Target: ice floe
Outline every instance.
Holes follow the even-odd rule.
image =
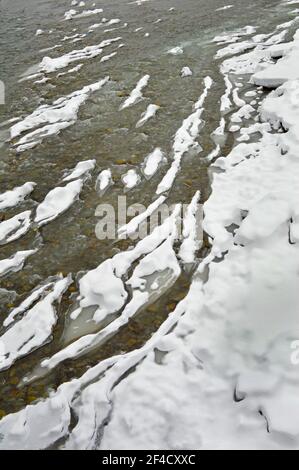
[[[156,200],[143,212],[139,214],[132,219],[131,219],[129,223],[119,228],[118,233],[120,238],[122,238],[130,235],[136,232],[141,223],[143,222],[156,211],[159,207],[160,206],[165,202],[166,198],[167,197],[161,196]]]
[[[240,123],[245,119],[249,119],[254,111],[256,110],[249,104],[245,104],[236,112],[231,116],[231,122],[236,123]]]
[[[182,68],[181,73],[181,77],[183,78],[188,77],[193,75],[193,73],[191,69],[187,66],[186,66]]]
[[[16,206],[22,202],[23,202],[27,195],[28,196],[33,191],[36,185],[37,184],[32,182],[28,182],[23,185],[7,191],[4,193],[0,194],[0,210],[2,210]]]
[[[54,220],[61,214],[71,207],[71,206],[78,198],[83,186],[83,180],[79,179],[69,183],[65,186],[55,188],[48,193],[45,198],[44,201],[39,204],[36,210],[34,221],[39,227],[44,225]]]
[[[62,56],[54,58],[48,57],[44,57],[43,59],[37,67],[37,73],[51,73],[66,67],[72,63],[78,61],[91,59],[96,57],[102,54],[104,48],[112,44],[121,40],[121,37],[114,37],[116,38],[107,39],[96,45],[86,47],[80,50],[75,50],[65,54]],[[31,77],[25,75],[26,80]]]
[[[182,47],[178,46],[175,47],[167,51],[168,54],[175,55],[180,55],[184,53],[184,51]]]
[[[185,216],[183,222],[183,240],[179,252],[178,256],[183,262],[187,264],[194,263],[196,258],[196,253],[199,249],[201,245],[202,241],[200,238],[200,229],[199,225],[200,219],[200,209],[199,205],[200,195],[200,191],[197,191],[194,196],[190,205],[188,205]]]
[[[134,169],[129,169],[122,177],[122,181],[125,187],[125,189],[129,190],[134,188],[134,187],[138,185],[141,179],[136,170]]]
[[[234,7],[234,5],[228,5],[221,7],[215,10],[216,11],[224,11],[230,9]]]
[[[146,75],[141,78],[136,86],[129,96],[120,107],[121,110],[129,107],[135,104],[140,101],[143,97],[142,91],[147,85],[149,81],[150,77],[150,75]]]
[[[90,10],[83,10],[83,11],[78,13],[77,10],[72,9],[70,10],[65,13],[64,18],[66,20],[70,20],[88,17],[102,13],[103,13],[103,9],[99,8],[98,9]]]
[[[0,370],[10,367],[17,359],[26,355],[44,344],[48,340],[57,321],[57,316],[54,303],[59,301],[61,297],[68,287],[72,282],[71,277],[59,279],[52,287],[52,290],[41,300],[37,303],[29,310],[25,312],[22,318],[14,323],[0,338],[1,349],[0,360]]]
[[[174,157],[170,168],[159,184],[155,194],[160,194],[169,190],[170,190],[180,169],[181,161],[185,153],[193,147],[194,148],[198,146],[196,139],[199,133],[200,127],[202,123],[201,116],[203,112],[203,108],[202,107],[213,82],[210,77],[205,77],[204,82],[205,87],[202,94],[194,106],[194,112],[188,117],[184,121],[182,125],[176,133],[173,146]]]
[[[161,164],[167,162],[166,158],[164,154],[160,148],[157,148],[152,152],[145,158],[142,170],[145,177],[148,179],[155,175],[159,168]]]
[[[154,104],[150,104],[142,115],[139,121],[137,122],[136,126],[137,128],[142,126],[149,120],[155,116],[157,112],[160,108],[160,106]]]
[[[44,140],[44,138],[54,135],[72,125],[76,122],[78,112],[80,107],[88,98],[90,94],[102,88],[108,81],[110,77],[107,77],[91,85],[88,85],[77,91],[56,100],[50,105],[43,105],[38,108],[30,115],[20,122],[12,126],[10,130],[11,139],[14,143],[17,152],[21,152],[29,148],[33,148]],[[25,132],[28,132],[16,142],[14,141]]]
[[[96,191],[97,191],[101,194],[105,194],[104,193],[113,183],[112,174],[110,169],[106,169],[101,171],[96,180],[96,187],[95,185]]]
[[[27,210],[12,217],[0,223],[0,245],[8,243],[16,240],[28,232],[31,224],[31,210]]]
[[[232,93],[233,99],[233,100],[236,106],[238,107],[242,107],[246,105],[246,102],[242,99],[239,96],[237,87],[236,89],[235,87]]]
[[[252,80],[256,85],[262,85],[269,88],[275,88],[283,83],[288,80],[291,80],[299,78],[299,67],[297,57],[298,59],[299,43],[299,33],[298,30],[295,34],[293,43],[286,51],[283,58],[279,60],[274,64],[268,67],[263,70],[259,71],[253,75]]]
[[[41,361],[42,368],[50,369],[56,366],[67,358],[75,357],[96,347],[129,321],[139,310],[143,306],[147,304],[151,298],[157,298],[163,290],[168,289],[180,274],[180,268],[173,249],[173,245],[178,235],[177,228],[177,219],[182,206],[177,205],[170,216],[161,225],[156,227],[148,236],[143,239],[132,249],[118,254],[102,263],[98,268],[89,272],[80,279],[80,286],[79,307],[70,314],[74,322],[88,308],[97,306],[93,315],[93,320],[100,323],[110,314],[115,313],[125,307],[117,318],[97,333],[83,336],[48,359]],[[141,258],[141,268],[137,267],[127,285],[131,284],[136,291],[129,303],[125,306],[128,297],[128,293],[122,280],[132,265]],[[135,280],[141,269],[149,273],[145,276],[150,276],[150,284],[146,290],[146,280],[137,286]]]
[[[220,111],[223,113],[225,113],[229,111],[232,106],[232,103],[229,97],[233,89],[233,86],[227,75],[228,74],[224,74],[224,79],[226,87],[225,93],[223,94],[221,98],[221,102]]]
[[[9,258],[0,260],[0,276],[3,276],[11,272],[16,272],[22,269],[27,258],[36,252],[36,250],[28,250],[26,251],[18,251],[16,254]]]
[[[224,43],[228,43],[237,42],[240,37],[248,35],[252,35],[256,30],[256,28],[252,26],[247,26],[238,30],[227,33],[224,33],[221,35],[214,37],[213,42],[224,44]]]
[[[66,181],[65,182],[73,180],[79,178],[84,177],[89,175],[91,171],[95,168],[96,162],[95,158],[92,160],[88,160],[80,162],[77,164],[73,171],[71,171],[68,175],[64,177],[62,181]]]
[[[216,56],[217,60],[224,57],[228,55],[234,55],[256,47],[256,43],[248,41],[232,44],[230,44],[223,48],[218,50]]]
[[[100,62],[102,62],[100,63],[105,62],[109,60],[118,54],[117,53],[115,50],[114,52],[113,52],[102,57],[101,56]]]

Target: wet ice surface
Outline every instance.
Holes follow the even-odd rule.
[[[249,82],[252,73],[257,84],[279,85],[289,78],[297,79],[298,67],[288,77],[288,64],[297,50],[290,44],[297,26],[296,14],[290,18],[291,7],[275,1],[237,2],[187,0],[85,1],[85,6],[65,1],[4,2],[0,8],[4,46],[1,50],[2,78],[7,84],[7,105],[0,108],[0,295],[1,309],[0,356],[0,414],[0,432],[3,436],[0,447],[39,448],[60,446],[68,448],[138,448],[281,447],[298,447],[297,369],[289,364],[288,338],[296,338],[297,245],[298,231],[296,163],[297,81],[293,81],[262,105],[262,123],[258,122],[258,109],[266,93]],[[94,232],[100,216],[98,204],[110,204],[117,210],[118,196],[126,196],[129,204],[143,204],[145,212],[116,222],[116,241],[99,240]],[[156,229],[155,236],[139,240],[123,240],[125,234],[133,235],[164,202],[172,206],[171,222]],[[197,202],[205,203],[204,240],[199,237],[195,221]],[[286,57],[277,69],[263,68],[285,53]],[[175,220],[182,217],[183,235],[178,241]],[[49,428],[41,430],[39,423],[46,418]],[[77,416],[75,427],[70,414]]]

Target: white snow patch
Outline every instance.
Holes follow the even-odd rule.
[[[78,113],[80,107],[88,98],[90,94],[100,89],[109,81],[109,77],[107,77],[95,83],[84,87],[80,90],[76,91],[65,97],[62,97],[54,101],[52,105],[43,105],[38,108],[23,120],[10,128],[11,141],[15,139],[25,132],[30,131],[22,137],[14,144],[17,152],[22,152],[28,148],[32,148],[42,142],[44,138],[57,134],[62,130],[72,125],[76,122]]]
[[[31,211],[29,210],[16,215],[11,218],[4,221],[0,223],[0,245],[8,243],[16,240],[28,232],[31,224]]]
[[[34,189],[36,185],[37,184],[32,182],[28,182],[23,185],[18,187],[16,187],[12,190],[9,190],[4,193],[0,194],[0,210],[2,210],[16,206],[24,201],[25,197],[29,195]]]
[[[61,297],[71,283],[72,283],[71,276],[61,279],[54,284],[51,292],[46,295],[43,300],[41,300],[25,313],[22,319],[13,324],[0,338],[0,343],[2,346],[2,352],[0,358],[0,370],[10,367],[17,359],[26,355],[40,347],[48,340],[55,325],[57,320],[56,312],[53,304],[60,301]]]
[[[43,202],[39,204],[36,210],[36,215],[34,221],[39,227],[44,225],[54,220],[61,214],[71,207],[71,206],[78,198],[83,186],[83,180],[79,179],[69,183],[65,186],[61,187],[57,187],[50,191],[46,196]]]
[[[97,192],[101,193],[99,194],[104,194],[104,193],[113,183],[112,174],[110,169],[106,169],[101,171],[97,178],[95,187]]]
[[[196,253],[200,248],[202,244],[200,237],[200,227],[198,226],[199,222],[200,210],[199,204],[200,196],[200,191],[197,191],[193,197],[192,201],[188,206],[186,212],[183,222],[183,236],[184,238],[180,248],[178,256],[185,264],[190,264],[196,262]]]
[[[135,104],[140,101],[143,97],[142,91],[147,85],[150,78],[150,75],[144,75],[146,76],[142,77],[130,95],[120,107],[121,111],[122,110]]]
[[[187,66],[186,66],[182,68],[181,73],[181,77],[183,78],[188,77],[193,75],[193,73],[191,69]]]
[[[189,149],[198,147],[196,140],[202,123],[201,116],[203,112],[203,108],[202,107],[213,82],[210,77],[206,77],[204,81],[205,88],[199,99],[194,106],[195,110],[189,117],[185,119],[182,125],[175,136],[173,147],[174,156],[172,164],[170,168],[158,186],[156,193],[158,195],[171,189],[175,179],[180,169],[181,161],[184,155]]]
[[[161,149],[160,148],[156,148],[155,150],[148,155],[145,159],[143,166],[143,170],[144,176],[148,179],[150,179],[158,170],[161,164],[167,161],[165,156]]]
[[[139,121],[137,122],[136,126],[137,128],[142,126],[149,120],[155,116],[157,112],[160,108],[160,106],[154,104],[150,104],[142,115]]]
[[[138,185],[141,179],[136,170],[135,169],[131,169],[127,171],[127,173],[122,176],[122,181],[126,189],[129,190],[133,188],[137,185]]]
[[[89,175],[92,170],[94,170],[96,164],[96,160],[94,159],[92,160],[88,160],[80,162],[79,162],[71,173],[64,177],[62,181],[66,181],[65,182],[73,180],[81,177],[85,177]]]
[[[14,255],[11,257],[7,259],[0,260],[0,276],[3,276],[11,272],[16,272],[22,269],[26,260],[30,255],[34,254],[37,250],[28,250],[26,251],[19,251]]]

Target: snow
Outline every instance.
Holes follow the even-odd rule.
[[[138,185],[141,179],[136,170],[134,169],[129,169],[122,177],[122,181],[125,187],[125,189],[129,190],[134,188],[134,187]]]
[[[235,88],[232,93],[233,99],[234,102],[237,107],[242,107],[246,105],[246,102],[242,99],[240,99],[237,88]]]
[[[2,347],[0,358],[0,370],[10,367],[17,359],[26,355],[43,345],[49,338],[57,320],[56,312],[53,304],[60,301],[61,297],[68,287],[72,282],[71,277],[59,279],[52,287],[52,291],[32,307],[29,311],[25,312],[22,318],[11,326],[0,338],[0,343]]]
[[[65,182],[82,177],[84,177],[90,175],[90,172],[94,169],[96,164],[96,160],[92,159],[94,160],[89,160],[83,161],[78,163],[72,172],[68,175],[64,177],[62,181],[66,181]]]
[[[220,111],[223,113],[225,113],[229,111],[232,106],[232,103],[229,97],[233,89],[233,86],[227,75],[228,74],[224,74],[224,79],[226,87],[225,93],[222,95],[221,100],[221,104]]]
[[[41,296],[46,290],[50,288],[52,284],[51,283],[47,283],[42,286],[35,289],[34,290],[19,306],[13,309],[5,319],[3,322],[3,327],[7,327],[12,323],[13,323],[16,317],[19,316],[29,309]]]
[[[100,194],[104,194],[104,193],[113,183],[112,174],[110,169],[105,169],[107,170],[102,170],[98,176],[96,182],[96,192],[97,190]]]
[[[88,17],[99,14],[103,12],[103,9],[99,8],[100,9],[88,10],[83,10],[83,11],[79,13],[75,10],[72,9],[66,12],[64,16],[65,21],[66,20],[70,20]]]
[[[284,30],[277,34],[270,37],[264,44],[266,46],[278,44],[282,42],[287,34],[287,30]]]
[[[69,183],[65,186],[61,187],[57,187],[50,191],[46,196],[43,202],[38,205],[34,221],[39,227],[44,225],[54,220],[61,214],[71,207],[71,206],[78,198],[81,191],[83,187],[83,180],[79,179]]]
[[[299,78],[299,65],[298,61],[299,45],[299,32],[297,31],[294,36],[293,43],[291,47],[287,49],[283,58],[279,60],[274,64],[270,66],[263,70],[259,71],[253,75],[252,80],[256,85],[261,85],[270,88],[275,88],[282,84],[288,80],[293,80]]]
[[[119,237],[122,238],[126,236],[130,235],[136,232],[140,224],[145,221],[148,217],[152,215],[156,209],[158,209],[160,205],[164,203],[166,199],[166,197],[161,196],[154,201],[145,211],[131,219],[129,223],[121,227],[118,231]]]
[[[91,85],[88,85],[77,91],[56,100],[50,105],[42,105],[24,119],[11,127],[10,132],[12,142],[24,132],[28,132],[14,144],[17,152],[21,152],[29,148],[33,148],[44,140],[44,138],[57,134],[62,130],[72,125],[76,122],[78,113],[80,107],[88,98],[90,94],[100,89],[109,81],[109,76]]]
[[[219,156],[220,150],[221,148],[219,144],[217,144],[215,148],[206,156],[206,160],[209,161],[210,161]]]
[[[278,25],[277,28],[278,29],[283,29],[291,27],[298,19],[298,17],[294,19],[284,23]]]
[[[236,112],[231,116],[231,122],[236,123],[242,122],[243,119],[249,119],[255,110],[251,105],[247,104],[245,104]]]
[[[73,312],[71,318],[76,319],[81,312],[83,308],[87,308],[93,306],[98,306],[93,316],[94,322],[101,322],[108,314],[112,314],[118,311],[123,307],[128,295],[125,289],[122,281],[115,273],[113,261],[109,259],[94,270],[90,271],[82,277],[79,283],[80,291],[80,310]],[[102,282],[98,282],[99,278]]]
[[[223,48],[218,50],[216,55],[216,59],[219,59],[224,57],[228,55],[232,55],[240,53],[252,48],[256,47],[255,42],[245,41],[240,43],[230,44]]]
[[[196,258],[196,253],[199,249],[201,245],[201,241],[199,239],[198,215],[200,195],[200,191],[197,191],[194,196],[190,204],[187,208],[185,216],[183,222],[183,241],[179,253],[179,257],[185,264],[194,263]]]
[[[29,195],[34,189],[36,185],[37,184],[32,182],[28,182],[23,185],[7,191],[4,193],[0,194],[0,210],[2,210],[16,206],[24,201],[25,197]]]
[[[51,73],[66,67],[72,63],[78,61],[91,59],[96,57],[102,54],[104,48],[112,44],[121,40],[121,37],[114,37],[116,38],[107,39],[96,45],[91,46],[87,46],[80,50],[75,50],[65,54],[59,57],[54,58],[48,57],[44,57],[40,63],[37,67],[37,71],[45,73]]]
[[[223,137],[225,133],[226,122],[224,117],[222,117],[220,121],[219,126],[213,131],[212,136],[213,139],[216,144],[220,144],[223,140]]]
[[[28,232],[31,224],[31,211],[29,210],[18,214],[0,223],[0,245],[8,243],[16,240]]]
[[[180,55],[184,53],[183,47],[182,49],[180,46],[177,46],[169,50],[168,51],[167,53],[171,55]]]
[[[48,359],[42,361],[41,367],[51,369],[55,367],[67,358],[75,357],[94,348],[117,331],[122,326],[126,324],[138,311],[141,307],[146,305],[152,297],[156,298],[163,289],[167,289],[174,283],[180,272],[179,266],[173,251],[173,244],[177,237],[177,220],[181,206],[177,205],[170,216],[160,226],[156,227],[148,236],[141,240],[133,249],[117,254],[111,259],[106,260],[94,270],[88,272],[80,281],[80,294],[78,298],[79,307],[70,314],[74,324],[80,316],[84,315],[84,311],[92,306],[98,306],[93,315],[93,321],[101,322],[110,314],[119,310],[122,314],[98,333],[86,335],[75,341]],[[145,263],[146,269],[153,273],[158,262],[156,277],[151,276],[149,290],[145,289],[144,282],[126,306],[127,296],[127,291],[122,280],[133,264],[141,258],[142,267]],[[157,288],[150,287],[155,283],[155,279],[158,284]],[[169,270],[165,269],[168,259],[169,265]],[[150,256],[150,262],[146,255]],[[140,270],[137,265],[137,273]],[[109,287],[113,285],[113,290]],[[100,278],[102,282],[98,282]]]
[[[170,190],[179,171],[182,159],[185,153],[192,148],[198,147],[196,140],[202,123],[201,116],[203,112],[203,105],[210,89],[213,83],[212,79],[209,77],[204,78],[204,91],[194,106],[194,112],[188,117],[184,121],[182,125],[176,133],[173,146],[173,152],[174,154],[173,161],[170,168],[159,184],[156,193],[158,195]]]
[[[276,44],[284,38],[283,34],[259,37],[265,43],[254,46],[252,51],[225,59],[220,66],[226,89],[219,102],[219,112],[212,120],[221,123],[212,136],[223,137],[227,123],[223,115],[234,106],[229,132],[238,132],[229,154],[220,157],[220,143],[205,158],[210,162],[211,192],[204,206],[203,227],[211,248],[205,258],[197,260],[197,252],[202,243],[198,236],[197,215],[200,191],[195,193],[183,217],[183,240],[178,239],[177,225],[182,207],[177,204],[168,220],[126,251],[120,251],[79,278],[79,293],[68,315],[66,338],[60,349],[34,369],[28,380],[48,372],[69,358],[76,358],[102,345],[142,310],[171,288],[187,265],[196,263],[189,291],[145,344],[138,349],[105,360],[90,368],[79,378],[63,384],[46,398],[0,420],[0,449],[46,449],[57,443],[61,449],[153,449],[185,450],[222,449],[299,449],[299,428],[298,369],[291,361],[292,343],[299,338],[298,310],[299,252],[299,159],[299,119],[298,32],[293,43]],[[58,318],[54,306],[72,281],[61,277],[38,287],[5,320],[4,326],[10,326],[0,337],[0,368],[4,369],[49,340]],[[156,190],[159,195],[172,188],[184,155],[191,149],[198,149],[197,139],[202,125],[203,107],[213,80],[206,77],[202,95],[175,135],[172,148],[172,164]],[[72,172],[76,179],[63,187],[52,190],[43,202],[46,220],[54,218],[76,199],[86,174],[78,164]],[[31,210],[0,223],[0,242],[19,235],[31,225]],[[168,198],[164,195],[154,200],[145,210],[120,229],[119,234],[133,234],[147,218]],[[164,157],[159,147],[145,158],[143,172],[148,178],[156,172]],[[258,109],[244,100],[253,96],[253,84],[278,88],[265,96]],[[253,26],[217,37],[216,43],[236,44],[240,37],[255,33]],[[100,326],[90,334],[72,337],[72,332],[83,322]],[[98,177],[100,189],[105,190],[111,182],[111,170],[103,170]],[[134,186],[139,176],[135,169],[127,171],[125,184]],[[142,99],[140,87],[131,99]],[[244,97],[240,85],[244,76]],[[273,59],[282,56],[275,64]]]
[[[296,223],[299,167],[296,152],[298,145],[298,81],[287,83],[267,97],[261,107],[261,117],[276,129],[284,121],[288,130],[285,134],[271,133],[271,127],[265,127],[259,142],[237,145],[227,157],[218,159],[215,164],[224,171],[213,173],[212,194],[204,206],[204,228],[213,241],[211,254],[199,269],[209,266],[209,279],[204,285],[196,276],[184,304],[186,314],[179,320],[178,327],[162,343],[160,351],[169,351],[161,364],[156,361],[154,354],[148,353],[146,359],[139,363],[136,371],[125,379],[112,391],[113,414],[101,442],[101,449],[114,449],[116,441],[124,449],[161,448],[174,449],[277,449],[298,447],[298,372],[289,359],[291,339],[298,337],[298,275],[299,257],[298,246],[289,242],[290,225]],[[232,399],[233,390],[241,399],[238,403]],[[146,416],[146,420],[138,420],[138,416]],[[234,231],[228,229],[232,226],[236,227]],[[287,148],[287,154],[280,151]]]
[[[142,126],[149,120],[155,116],[157,112],[160,108],[160,106],[154,104],[150,104],[142,115],[139,121],[137,122],[136,126],[137,128]]]
[[[252,35],[256,30],[256,28],[252,26],[245,26],[245,27],[229,33],[224,33],[219,36],[214,37],[213,42],[222,43],[220,44],[236,42],[240,37],[248,35]]]
[[[147,156],[144,161],[143,168],[143,173],[146,178],[149,179],[154,175],[155,175],[159,168],[161,164],[165,163],[167,161],[165,156],[161,149],[160,148],[156,148],[155,150],[148,155]]]
[[[16,272],[22,269],[26,260],[28,257],[36,252],[36,250],[29,250],[25,251],[18,251],[16,254],[9,258],[0,260],[0,276],[3,276],[11,272]]]
[[[102,57],[100,60],[101,63],[105,62],[109,60],[115,56],[116,54],[117,56],[117,52],[115,51]]]
[[[120,109],[122,110],[131,106],[139,102],[143,97],[142,91],[147,85],[149,81],[150,77],[150,75],[144,75],[139,81],[134,89],[131,93],[130,95],[121,106]]]
[[[216,11],[224,11],[234,7],[234,5],[227,5],[222,7],[221,7],[215,10]]]
[[[191,69],[187,66],[186,66],[182,68],[181,73],[181,77],[183,78],[188,77],[193,75],[193,73]]]
[[[57,78],[59,78],[59,77],[74,73],[78,72],[83,66],[83,64],[78,64],[78,65],[72,68],[65,72],[61,72],[57,74]]]
[[[274,64],[273,58],[280,57],[289,51],[291,47],[289,43],[285,43],[281,44],[263,45],[258,45],[251,51],[241,55],[232,57],[224,61],[221,65],[221,70],[224,75],[230,73],[239,75],[246,74],[253,74],[261,69],[265,68],[269,64]]]

